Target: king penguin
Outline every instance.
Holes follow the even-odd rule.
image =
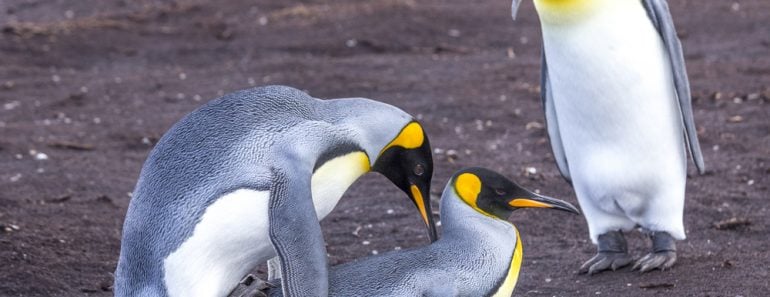
[[[650,253],[638,260],[633,268],[643,271],[671,268],[676,260],[676,241],[685,239],[683,220],[687,158],[688,147],[699,173],[704,173],[704,165],[693,117],[689,85],[682,51],[666,0],[533,0],[541,23],[543,42],[541,91],[550,142],[560,172],[573,186],[587,221],[591,240],[597,245],[597,255],[582,265],[579,272],[592,274],[608,269],[617,269],[632,262],[623,233],[639,225],[649,236],[653,245]],[[512,0],[514,20],[520,0]]]
[[[115,296],[226,296],[253,267],[277,255],[280,259],[283,293],[287,296],[326,296],[328,292],[326,252],[319,221],[330,213],[347,188],[360,176],[370,171],[380,172],[409,196],[428,227],[431,240],[437,238],[428,199],[433,166],[430,145],[422,126],[407,113],[391,105],[363,98],[320,100],[296,89],[282,86],[269,86],[239,91],[209,102],[180,120],[160,139],[143,166],[125,218],[120,256],[115,277]]]
[[[517,282],[523,255],[522,245],[518,230],[507,220],[513,211],[522,208],[546,208],[579,214],[578,210],[567,202],[537,194],[525,189],[498,173],[484,168],[472,167],[457,171],[447,184],[442,194],[440,213],[443,228],[441,238],[432,244],[412,249],[394,251],[335,266],[330,269],[330,296],[367,296],[371,297],[398,296],[424,296],[428,297],[467,296],[511,296]],[[267,295],[272,297],[281,296],[281,289],[268,289]]]

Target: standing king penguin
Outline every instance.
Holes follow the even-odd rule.
[[[433,297],[462,296],[483,296],[510,297],[516,285],[522,261],[522,244],[517,229],[507,220],[513,211],[520,208],[546,208],[579,214],[578,209],[566,202],[534,193],[523,188],[498,173],[484,168],[472,167],[456,172],[446,186],[442,195],[440,212],[443,227],[441,239],[429,245],[412,249],[391,252],[332,267],[329,274],[330,296],[353,296],[384,297],[418,296]],[[272,289],[267,295],[273,297],[282,296],[280,289]]]
[[[319,221],[330,213],[347,188],[360,176],[369,171],[382,173],[411,198],[429,229],[431,241],[437,239],[428,196],[433,168],[430,145],[421,125],[406,113],[390,105],[363,98],[319,100],[291,87],[271,86],[236,92],[212,101],[186,116],[162,137],[150,154],[142,170],[126,215],[119,262],[115,276],[115,296],[226,296],[254,266],[278,255],[282,276],[282,287],[286,296],[326,296],[328,292],[326,252]]]
[[[687,157],[687,145],[700,174],[705,170],[694,123],[689,85],[682,51],[666,0],[534,0],[542,28],[543,43],[541,92],[552,150],[561,174],[572,183],[588,224],[591,239],[597,246],[597,255],[581,266],[580,272],[593,274],[608,269],[623,267],[632,261],[622,232],[640,226],[648,233],[652,242],[652,251],[633,265],[643,272],[670,268],[676,261],[675,240],[685,239],[683,220]],[[520,0],[513,0],[512,9],[514,20]]]

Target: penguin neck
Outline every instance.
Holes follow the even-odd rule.
[[[509,222],[493,218],[480,213],[473,209],[459,198],[451,187],[446,187],[441,203],[441,216],[443,228],[441,244],[453,249],[462,248],[468,249],[468,252],[485,258],[478,261],[465,261],[477,263],[486,263],[487,269],[496,266],[491,277],[485,277],[482,281],[493,281],[489,296],[511,296],[518,279],[522,258],[522,245],[516,228]],[[508,259],[504,263],[499,259]]]
[[[345,151],[331,152],[331,157],[327,154],[323,154],[316,165],[311,178],[311,186],[312,198],[319,221],[331,212],[348,188],[362,175],[370,171],[370,161],[368,155],[362,150],[356,149]]]

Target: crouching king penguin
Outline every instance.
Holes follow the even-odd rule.
[[[344,264],[332,267],[329,274],[330,296],[354,296],[385,297],[417,296],[436,297],[459,296],[484,296],[507,297],[511,296],[517,282],[523,255],[522,244],[517,229],[507,220],[513,211],[522,208],[546,208],[579,214],[578,210],[567,202],[537,194],[525,189],[498,173],[484,168],[472,167],[457,171],[447,184],[442,194],[440,214],[443,228],[441,238],[432,244],[412,249],[395,251],[365,258]],[[273,297],[282,296],[280,288],[267,289],[267,295]]]
[[[666,0],[534,0],[542,28],[543,42],[541,92],[550,141],[559,170],[566,179],[572,183],[588,224],[591,239],[598,247],[597,255],[583,265],[579,271],[591,274],[624,266],[632,262],[623,233],[638,225],[650,235],[653,249],[633,266],[643,272],[670,268],[676,261],[676,241],[686,238],[683,222],[687,157],[688,147],[699,173],[704,173],[704,165],[693,117],[689,85],[682,51]],[[514,19],[520,0],[513,0]]]
[[[291,87],[270,86],[236,92],[212,101],[189,114],[171,128],[159,141],[144,164],[125,218],[120,256],[115,277],[115,296],[226,296],[253,267],[278,255],[282,275],[282,287],[286,296],[326,296],[328,292],[326,252],[319,221],[330,213],[348,187],[360,176],[372,170],[383,174],[410,197],[428,227],[431,240],[437,239],[428,199],[433,166],[429,141],[421,125],[405,112],[390,105],[363,98],[319,100]]]

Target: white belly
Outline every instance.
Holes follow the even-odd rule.
[[[587,189],[592,198],[617,197],[629,192],[645,196],[672,181],[684,183],[685,155],[682,127],[669,61],[661,40],[639,3],[635,3],[633,9],[623,5],[592,15],[591,19],[566,26],[542,26],[551,87],[562,141],[573,182]]]
[[[224,196],[208,207],[195,228],[192,236],[164,260],[165,282],[169,296],[224,296],[256,265],[274,256],[274,252],[268,236],[268,210],[269,192],[240,189]]]
[[[269,192],[240,189],[218,199],[207,208],[190,237],[176,250],[166,258],[164,263],[165,283],[170,296],[226,296],[250,270],[276,255],[269,237],[268,212]],[[311,179],[312,198],[318,219],[322,219],[332,211],[346,190],[356,179],[369,170],[369,160],[364,153],[354,152],[328,161],[316,170]]]

